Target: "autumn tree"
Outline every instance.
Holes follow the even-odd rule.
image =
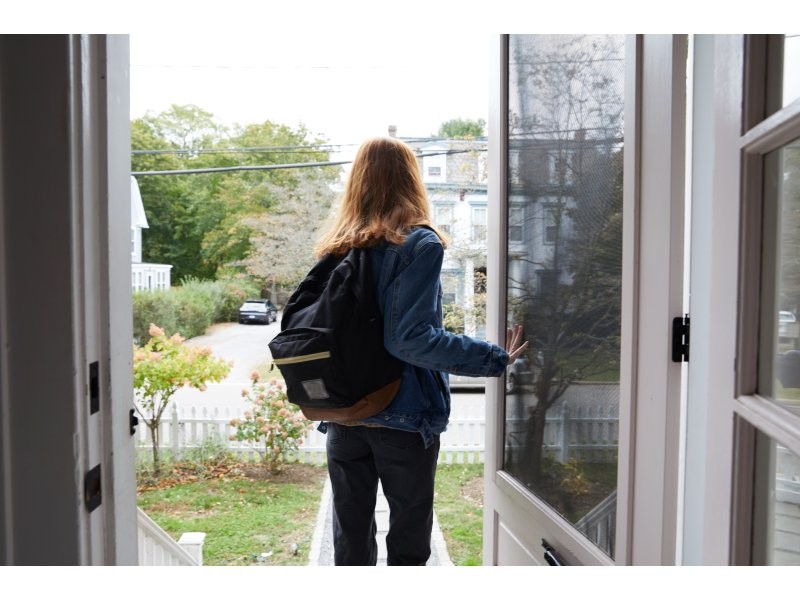
[[[330,186],[331,175],[317,169],[308,172],[296,186],[290,189],[271,186],[268,191],[273,199],[271,210],[249,219],[247,223],[254,231],[252,252],[242,262],[249,274],[263,281],[269,290],[273,301],[277,302],[278,288],[295,288],[315,262],[313,250],[321,229],[327,222],[335,195]]]
[[[176,333],[169,338],[162,329],[152,323],[149,330],[150,340],[140,348],[134,347],[134,374],[135,408],[150,432],[154,472],[157,476],[160,471],[159,446],[159,429],[165,411],[173,395],[183,386],[189,386],[204,391],[208,382],[218,382],[228,375],[232,365],[226,361],[213,357],[209,348],[185,345],[182,337]]]

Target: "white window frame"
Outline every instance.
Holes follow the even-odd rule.
[[[485,244],[486,240],[487,227],[488,223],[488,210],[486,205],[473,205],[471,208],[471,219],[472,223],[471,232],[471,238],[472,242],[483,243]],[[482,217],[478,216],[482,214]]]

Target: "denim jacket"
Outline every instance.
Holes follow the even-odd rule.
[[[463,335],[455,335],[443,329],[440,275],[443,259],[443,247],[437,235],[429,229],[418,227],[411,231],[402,245],[383,243],[369,250],[376,295],[384,318],[384,342],[388,351],[406,363],[397,395],[386,409],[362,421],[366,426],[381,426],[420,432],[427,448],[435,436],[446,429],[450,412],[450,395],[447,373],[475,376],[500,376],[508,363],[508,353],[499,346]],[[326,430],[324,422],[319,429]]]

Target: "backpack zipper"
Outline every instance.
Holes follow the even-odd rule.
[[[273,359],[274,364],[279,366],[282,365],[306,362],[310,361],[323,359],[332,357],[329,351],[291,357]]]

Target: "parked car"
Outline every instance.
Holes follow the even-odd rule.
[[[506,392],[511,393],[519,390],[521,386],[533,384],[534,378],[534,372],[530,361],[527,357],[523,355],[507,368],[505,382]],[[487,377],[473,377],[450,374],[449,379],[450,388],[456,390],[474,390],[479,391],[485,389]]]
[[[277,320],[277,308],[269,299],[247,299],[242,305],[239,310],[239,323],[257,323],[268,324]]]

